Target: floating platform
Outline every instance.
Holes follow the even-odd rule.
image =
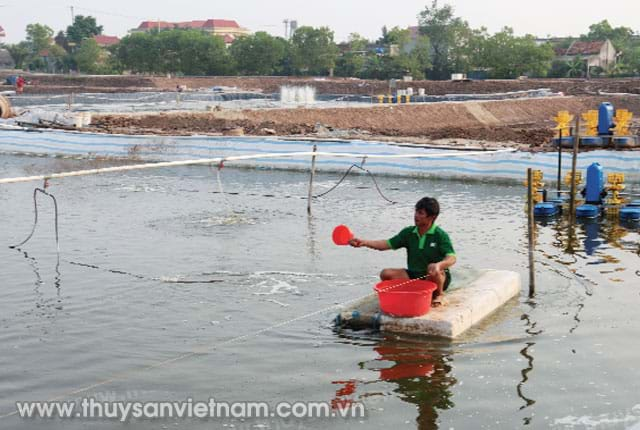
[[[340,313],[336,318],[336,325],[343,327],[356,329],[369,328],[378,329],[382,331],[440,337],[454,339],[504,305],[511,299],[519,295],[521,288],[521,279],[519,274],[511,271],[483,270],[478,276],[465,286],[448,291],[445,295],[448,304],[442,307],[432,308],[425,316],[410,318],[397,318],[383,314],[380,310],[377,296],[373,294],[357,302]]]
[[[580,136],[580,146],[586,148],[612,148],[616,149],[621,148],[634,148],[638,146],[638,136],[613,136],[608,135],[604,136]],[[574,136],[563,136],[561,143],[559,138],[553,138],[553,144],[557,147],[560,143],[563,148],[572,148],[574,143]]]

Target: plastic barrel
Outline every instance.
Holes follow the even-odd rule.
[[[539,203],[534,206],[534,216],[552,216],[558,214],[559,210],[558,205],[550,202],[546,202],[544,203]]]
[[[584,205],[578,206],[576,209],[576,215],[577,217],[586,218],[594,218],[598,217],[599,213],[599,209],[597,206],[593,205],[586,204]]]
[[[630,207],[624,207],[619,210],[619,215],[621,220],[632,221],[636,221],[640,220],[640,208]]]

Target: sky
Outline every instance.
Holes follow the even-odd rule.
[[[55,0],[0,0],[0,26],[4,27],[6,34],[5,43],[15,43],[25,39],[25,27],[30,23],[46,24],[56,32],[63,30],[71,23],[71,5],[76,15],[93,15],[104,28],[103,33],[122,37],[145,20],[186,21],[212,18],[236,20],[240,25],[252,31],[266,31],[274,35],[284,36],[284,19],[297,20],[300,26],[328,26],[334,31],[336,42],[346,41],[350,33],[357,33],[369,39],[378,39],[385,24],[388,28],[396,26],[405,27],[417,24],[417,16],[432,0],[401,0],[391,1],[369,0],[329,0],[315,1],[293,0],[244,0],[222,1],[185,0],[175,1],[145,0],[84,0],[77,3]],[[448,3],[454,7],[456,15],[466,20],[473,28],[486,27],[492,34],[505,26],[511,26],[517,35],[532,34],[539,37],[580,35],[587,32],[589,25],[607,19],[614,26],[627,26],[640,34],[640,0],[563,0],[531,0],[527,1],[513,0],[440,0],[440,4]]]

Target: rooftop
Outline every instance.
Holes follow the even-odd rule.
[[[152,21],[143,21],[138,27],[139,30],[156,29],[167,29],[178,28],[199,29],[222,28],[241,28],[235,20],[215,19],[208,19],[206,20],[197,20],[182,22]]]
[[[97,45],[106,46],[110,46],[118,44],[121,40],[119,38],[115,36],[101,35],[96,35],[95,37],[94,35],[94,40],[99,44]]]
[[[602,48],[606,41],[577,41],[572,43],[570,47],[566,51],[565,55],[569,56],[586,55],[592,55],[599,54]]]

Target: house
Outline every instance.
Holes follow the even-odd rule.
[[[121,42],[119,38],[115,36],[99,35],[95,35],[93,38],[100,47],[104,48],[115,45]]]
[[[606,70],[616,63],[617,53],[611,41],[607,39],[604,41],[574,41],[565,52],[558,56],[557,60],[570,62],[578,58],[583,59],[586,63],[588,71],[592,67],[599,67]]]
[[[129,31],[133,33],[138,32],[146,32],[175,29],[197,29],[221,37],[225,40],[225,44],[229,45],[238,37],[251,34],[249,30],[240,26],[236,21],[223,19],[209,19],[205,20],[198,20],[183,22],[149,21],[144,21],[135,29]]]

